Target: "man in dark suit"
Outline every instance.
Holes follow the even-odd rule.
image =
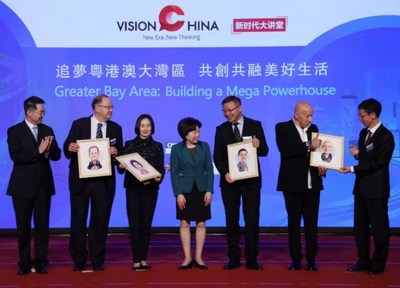
[[[303,217],[306,245],[306,257],[307,263],[306,270],[311,271],[317,271],[318,267],[315,260],[318,250],[317,236],[318,228],[318,217],[320,198],[320,192],[323,188],[321,176],[326,175],[326,169],[323,167],[310,167],[310,151],[313,151],[321,145],[321,140],[317,137],[311,139],[311,132],[319,133],[316,125],[312,123],[313,110],[310,104],[306,102],[299,102],[295,107],[294,116],[291,120],[276,124],[276,140],[280,155],[280,168],[278,177],[277,190],[283,192],[288,219],[289,254],[292,260],[288,267],[289,270],[300,270],[302,257],[301,234],[301,220]]]
[[[234,181],[230,175],[228,159],[227,145],[245,140],[252,141],[254,147],[257,148],[257,156],[267,156],[269,150],[264,133],[261,122],[245,117],[242,113],[242,107],[240,98],[233,96],[228,96],[222,102],[223,113],[227,121],[216,128],[214,148],[214,162],[220,174],[220,184],[225,211],[226,219],[226,227],[229,261],[224,267],[225,270],[231,270],[240,267],[241,250],[239,246],[240,236],[240,230],[239,219],[241,198],[243,202],[243,210],[245,225],[245,249],[246,269],[261,270],[264,268],[257,261],[259,250],[258,246],[259,242],[259,220],[260,192],[262,183],[260,166],[258,168],[260,173],[259,177],[245,179]]]
[[[374,99],[370,98],[360,103],[358,107],[360,121],[365,127],[360,131],[358,143],[358,148],[353,145],[350,146],[350,152],[358,161],[358,165],[349,167],[345,167],[340,170],[345,173],[351,172],[355,173],[356,177],[353,191],[354,197],[354,231],[358,254],[358,259],[357,263],[346,270],[350,272],[368,271],[369,274],[379,274],[383,273],[385,268],[389,250],[389,240],[390,236],[388,212],[388,200],[390,192],[389,166],[394,148],[394,138],[391,132],[378,120],[382,110],[381,103]],[[370,254],[370,230],[375,245],[375,249],[371,259]]]
[[[7,133],[8,137],[7,139],[10,156],[14,164],[7,191],[7,195],[11,195],[16,218],[19,258],[17,275],[24,275],[29,273],[33,267],[37,274],[44,274],[48,273],[48,263],[49,219],[51,200],[51,196],[55,194],[55,189],[52,172],[50,164],[50,160],[56,161],[61,158],[61,152],[54,135],[52,128],[42,123],[45,113],[44,102],[40,97],[33,96],[28,98],[24,101],[25,120],[18,124],[9,128]],[[34,220],[35,258],[31,260],[31,239],[30,235],[32,215]]]
[[[71,209],[71,222],[70,251],[72,259],[74,263],[73,271],[81,271],[85,269],[88,253],[86,246],[86,235],[88,232],[88,240],[89,256],[93,270],[99,271],[104,270],[105,250],[110,214],[115,192],[115,173],[114,164],[116,164],[115,156],[118,155],[118,151],[122,151],[122,130],[120,126],[111,120],[113,108],[111,99],[105,95],[99,95],[94,98],[92,103],[93,115],[89,117],[82,118],[74,121],[70,130],[67,138],[64,143],[64,153],[67,159],[70,159],[69,182]],[[77,140],[102,138],[106,137],[110,139],[110,146],[109,151],[113,166],[111,176],[96,177],[80,179],[77,155],[80,146],[76,142]],[[90,210],[91,212],[88,231],[86,226],[89,207],[89,202],[91,205]]]

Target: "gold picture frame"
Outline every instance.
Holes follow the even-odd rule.
[[[99,138],[97,139],[77,140],[77,144],[79,144],[79,149],[77,154],[78,158],[79,178],[86,178],[108,176],[112,176],[111,156],[110,158],[109,147],[110,147],[109,138]]]
[[[253,145],[251,140],[242,142],[231,144],[227,146],[230,177],[234,180],[238,180],[257,177],[259,176],[258,166],[257,149]]]
[[[310,166],[316,166],[314,167],[323,166],[327,168],[330,169],[338,170],[343,167],[344,163],[344,137],[326,134],[317,133],[313,132],[312,135],[312,139],[318,136],[318,137],[322,142],[320,147],[314,151],[310,152]]]
[[[156,177],[161,175],[155,168],[142,157],[139,153],[135,152],[130,154],[122,155],[115,158],[121,163],[127,164],[126,165],[126,169],[141,182],[152,179]]]

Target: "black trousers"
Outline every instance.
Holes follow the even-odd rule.
[[[318,242],[317,238],[318,230],[318,218],[320,198],[320,191],[310,190],[297,193],[290,193],[284,192],[285,205],[288,216],[289,253],[292,260],[300,262],[303,256],[302,252],[301,237],[301,221],[303,218],[306,249],[306,260],[309,262],[314,262],[318,251]]]
[[[147,255],[151,237],[151,228],[157,200],[158,196],[158,190],[154,189],[139,188],[133,187],[126,187],[126,205],[128,218],[131,243],[131,247],[133,262],[136,263],[147,260]]]
[[[384,270],[388,256],[390,239],[390,232],[388,214],[388,199],[367,199],[358,195],[354,195],[354,231],[356,243],[358,251],[358,265],[368,267],[372,270]],[[370,237],[371,233],[375,247],[372,258],[370,256]]]
[[[104,180],[100,178],[95,178],[86,182],[82,193],[78,194],[70,193],[71,211],[71,220],[70,251],[73,262],[79,266],[84,267],[88,257],[88,253],[86,241],[88,236],[89,257],[94,268],[104,264],[105,258],[105,249],[110,216],[114,195],[114,191],[108,191]],[[90,204],[90,212],[89,229],[87,229],[87,220]]]
[[[18,266],[23,269],[29,269],[33,266],[38,267],[42,267],[47,266],[48,262],[47,254],[48,256],[49,232],[49,219],[51,200],[51,196],[47,194],[44,190],[41,190],[38,196],[35,198],[30,199],[26,198],[12,197],[16,220],[19,257]],[[31,222],[33,216],[34,228],[34,248],[35,256],[33,261],[31,257]]]
[[[260,191],[260,187],[257,185],[250,185],[238,182],[228,188],[222,188],[222,197],[225,209],[226,223],[226,231],[228,250],[228,257],[230,262],[240,264],[241,252],[239,244],[240,242],[240,224],[239,226],[241,199],[244,202],[242,207],[245,225],[245,258],[247,263],[252,264],[256,263],[259,250],[259,223]]]

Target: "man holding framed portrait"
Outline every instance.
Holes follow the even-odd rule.
[[[227,121],[218,126],[216,129],[214,149],[214,162],[220,174],[220,184],[223,202],[225,207],[228,253],[229,262],[224,265],[224,270],[231,270],[240,267],[241,251],[239,244],[240,240],[240,228],[239,223],[241,199],[243,203],[243,211],[245,223],[245,250],[246,268],[253,270],[263,270],[263,267],[258,263],[257,258],[259,251],[259,221],[260,193],[262,182],[261,176],[249,175],[251,171],[235,172],[237,162],[233,163],[236,156],[240,149],[229,145],[247,140],[250,147],[247,151],[254,148],[256,152],[253,153],[256,159],[260,156],[267,156],[269,150],[261,122],[245,117],[242,113],[242,109],[241,98],[234,96],[227,96],[222,102],[222,112]],[[258,161],[254,161],[255,168],[253,172],[260,171]],[[249,174],[242,178],[235,174]]]
[[[67,159],[70,159],[69,172],[69,182],[71,209],[71,222],[70,251],[73,262],[73,271],[80,271],[85,270],[87,259],[89,255],[93,270],[99,271],[104,270],[105,250],[110,214],[115,192],[115,171],[114,166],[117,162],[114,158],[122,148],[123,143],[121,126],[111,120],[113,109],[112,100],[106,95],[97,95],[92,102],[93,115],[75,120],[64,143],[64,153]],[[88,169],[89,151],[91,146],[104,147],[99,149],[104,158],[101,169]],[[88,230],[86,226],[90,204],[90,222]],[[87,233],[89,251],[86,249]],[[107,170],[111,171],[103,174]]]
[[[304,224],[306,251],[305,255],[307,262],[306,271],[318,271],[316,260],[318,249],[317,232],[318,234],[318,218],[320,198],[320,191],[323,190],[322,177],[326,175],[326,169],[324,166],[314,167],[310,166],[310,152],[317,150],[321,145],[321,141],[318,137],[318,127],[312,123],[313,109],[309,103],[302,101],[296,104],[293,118],[285,122],[277,123],[275,127],[276,135],[276,142],[281,157],[278,177],[277,190],[283,193],[288,220],[288,229],[289,253],[292,260],[288,267],[288,270],[301,270],[301,261],[303,257],[301,241],[301,221],[303,218]],[[312,133],[316,133],[314,138],[312,138]]]

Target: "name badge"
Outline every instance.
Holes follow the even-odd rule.
[[[366,148],[367,152],[368,152],[374,149],[374,147],[373,143],[370,143],[370,144],[366,146]]]

